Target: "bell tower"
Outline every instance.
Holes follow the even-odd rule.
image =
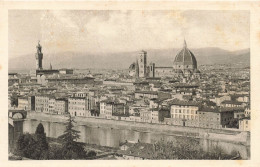
[[[42,64],[43,55],[42,50],[41,52],[42,46],[40,45],[40,41],[39,40],[37,47],[36,45],[37,51],[37,53],[35,53],[36,63],[36,70],[42,70],[43,69]]]
[[[139,76],[141,78],[142,78],[146,77],[147,63],[147,52],[142,50],[143,51],[139,52],[138,60]]]

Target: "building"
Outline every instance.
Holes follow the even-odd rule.
[[[56,99],[55,106],[55,112],[60,115],[63,115],[68,113],[68,100],[64,98],[58,98],[60,99]]]
[[[217,129],[222,128],[221,119],[222,121],[221,116],[223,116],[223,112],[222,114],[215,108],[208,107],[204,107],[198,111],[199,122],[199,126],[198,127],[206,128],[210,128]]]
[[[239,129],[243,131],[250,131],[251,123],[250,117],[246,117],[246,118],[239,119]]]
[[[147,110],[141,110],[140,112],[140,116],[141,122],[151,123],[151,111]]]
[[[182,78],[185,83],[187,79],[188,80],[195,78],[200,78],[200,72],[197,68],[197,61],[194,55],[187,47],[186,41],[184,39],[184,44],[182,50],[176,55],[173,63],[173,67],[158,67],[153,63],[149,63],[151,64],[147,65],[147,52],[145,51],[141,51],[138,56],[136,62],[131,64],[129,68],[129,75],[133,77],[134,75],[138,78],[157,77],[178,77]]]
[[[154,99],[158,98],[158,92],[154,91],[136,91],[135,94],[135,98],[139,99],[142,98]]]
[[[221,102],[220,106],[225,107],[244,107],[246,104],[242,102],[229,100],[225,100]]]
[[[163,77],[167,76],[172,77],[173,75],[173,68],[171,67],[154,67],[154,76],[157,77]]]
[[[36,95],[35,98],[35,111],[38,112],[50,113],[49,110],[49,99],[53,97],[52,95],[46,94],[42,94],[40,95]]]
[[[49,100],[49,113],[53,114],[57,114],[57,112],[55,110],[55,105],[56,101],[54,97],[50,97]]]
[[[111,119],[112,118],[113,108],[114,110],[113,106],[114,108],[113,102],[106,102],[105,116],[106,119]]]
[[[106,101],[100,101],[100,117],[102,118],[106,118]]]
[[[37,83],[44,85],[47,83],[45,80],[49,75],[58,74],[73,74],[73,70],[71,69],[62,69],[58,70],[56,69],[52,69],[52,66],[50,62],[50,68],[48,69],[44,69],[43,66],[43,60],[42,45],[41,47],[40,42],[39,40],[37,47],[36,45],[37,51],[36,55],[35,53],[36,63],[36,72],[35,74],[37,79]]]
[[[59,69],[59,73],[62,74],[73,74],[73,69],[66,69],[62,68],[64,69]]]
[[[220,106],[223,101],[230,101],[231,100],[231,96],[225,95],[223,96],[217,96],[213,98],[212,98],[209,100],[215,103],[216,103],[217,106]]]
[[[88,103],[86,98],[84,97],[71,97],[69,98],[68,99],[68,111],[71,115],[75,116],[79,116],[86,117],[91,116],[91,115],[90,111],[86,109],[88,107]]]
[[[251,110],[249,106],[248,105],[245,109],[244,115],[246,116],[244,117],[250,117],[251,113]]]
[[[190,126],[198,126],[199,118],[198,109],[199,111],[199,103],[198,103],[191,101],[183,101],[175,100],[171,102],[170,101],[171,110],[170,108],[171,120],[173,125]]]
[[[96,78],[90,77],[86,77],[70,76],[64,76],[60,77],[56,76],[51,76],[47,78],[46,77],[46,81],[49,83],[59,83],[74,84],[94,84],[94,79]]]
[[[68,100],[68,109],[69,113],[75,116],[79,116],[90,117],[91,115],[91,111],[95,106],[95,99],[89,94],[91,93],[85,92],[75,92],[77,93],[73,93],[72,98],[71,96]]]
[[[176,76],[182,77],[186,78],[197,77],[200,75],[200,71],[197,68],[197,61],[194,55],[187,47],[186,41],[184,40],[183,48],[182,49],[175,57],[173,64],[173,69]]]
[[[8,73],[8,86],[12,86],[13,84],[18,83],[16,84],[20,83],[20,81],[19,77],[17,73]]]
[[[133,77],[135,76],[137,78],[154,78],[155,76],[155,63],[150,63],[148,66],[147,61],[147,52],[142,50],[139,54],[136,59],[136,62],[131,64],[129,68],[129,75]]]
[[[158,109],[152,109],[151,111],[150,109],[151,119],[151,123],[159,123],[159,113]]]
[[[35,111],[35,96],[31,95],[29,96],[28,97],[28,110],[31,111]]]
[[[150,63],[150,65],[149,65],[147,70],[148,76],[148,77],[153,78],[156,76],[155,73],[156,72],[155,67],[155,63]]]
[[[28,97],[24,96],[26,97],[18,97],[18,109],[24,110],[28,110],[29,108],[29,104]]]
[[[104,100],[100,102],[100,117],[108,119],[112,119],[114,116],[114,118],[119,117],[125,117],[129,115],[129,111],[126,110],[126,107],[124,103],[116,102],[109,100]]]

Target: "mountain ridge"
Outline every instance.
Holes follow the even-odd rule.
[[[43,68],[48,69],[51,63],[54,68],[76,68],[80,69],[91,68],[126,69],[135,61],[139,51],[133,51],[131,52],[103,53],[99,53],[95,54],[91,53],[73,52],[60,52],[60,53],[44,55],[43,62]],[[239,63],[247,65],[251,64],[250,63],[250,49],[246,49],[235,51],[229,51],[215,47],[211,47],[207,48],[190,49],[195,56],[199,65],[214,64]],[[176,55],[180,50],[176,48],[169,49],[147,49],[147,63],[153,62],[157,66],[172,66],[173,61]],[[35,59],[34,54],[30,55],[27,55],[23,55],[19,57],[9,59],[9,69],[13,69],[17,68],[22,69],[35,69]],[[32,57],[29,60],[28,57]]]

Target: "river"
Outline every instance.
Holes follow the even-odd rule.
[[[76,130],[80,131],[80,139],[77,141],[90,144],[94,144],[102,146],[119,147],[119,145],[127,140],[136,142],[138,141],[145,143],[153,143],[161,139],[167,141],[171,141],[175,142],[179,135],[171,133],[167,133],[155,131],[156,132],[148,131],[142,131],[120,127],[116,128],[116,126],[100,126],[92,125],[81,125],[75,126]],[[226,153],[230,153],[234,150],[235,151],[239,151],[244,160],[250,158],[250,145],[247,145],[235,142],[216,140],[201,138],[196,138],[199,142],[202,148],[206,151],[208,151],[216,146],[222,147]],[[60,122],[43,121],[34,119],[26,119],[23,124],[23,132],[35,133],[35,131],[39,123],[43,124],[45,131],[47,137],[51,137],[56,138],[61,135],[62,135],[65,130],[65,126],[64,123]]]

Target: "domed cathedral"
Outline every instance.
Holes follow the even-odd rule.
[[[194,55],[187,47],[186,41],[184,40],[183,48],[182,49],[176,56],[173,63],[173,68],[175,75],[176,76],[180,77],[184,77],[188,79],[193,78],[197,78],[200,76],[200,72],[197,68],[197,61]]]
[[[131,77],[142,78],[166,77],[171,77],[176,78],[183,79],[183,82],[186,82],[192,80],[196,78],[199,79],[200,77],[200,72],[197,68],[197,63],[196,59],[194,55],[187,47],[186,41],[184,39],[184,44],[182,49],[176,56],[173,63],[173,68],[172,66],[162,67],[158,67],[153,63],[148,64],[147,61],[147,52],[145,51],[140,51],[138,55],[135,62],[132,63],[129,68],[129,74]]]

